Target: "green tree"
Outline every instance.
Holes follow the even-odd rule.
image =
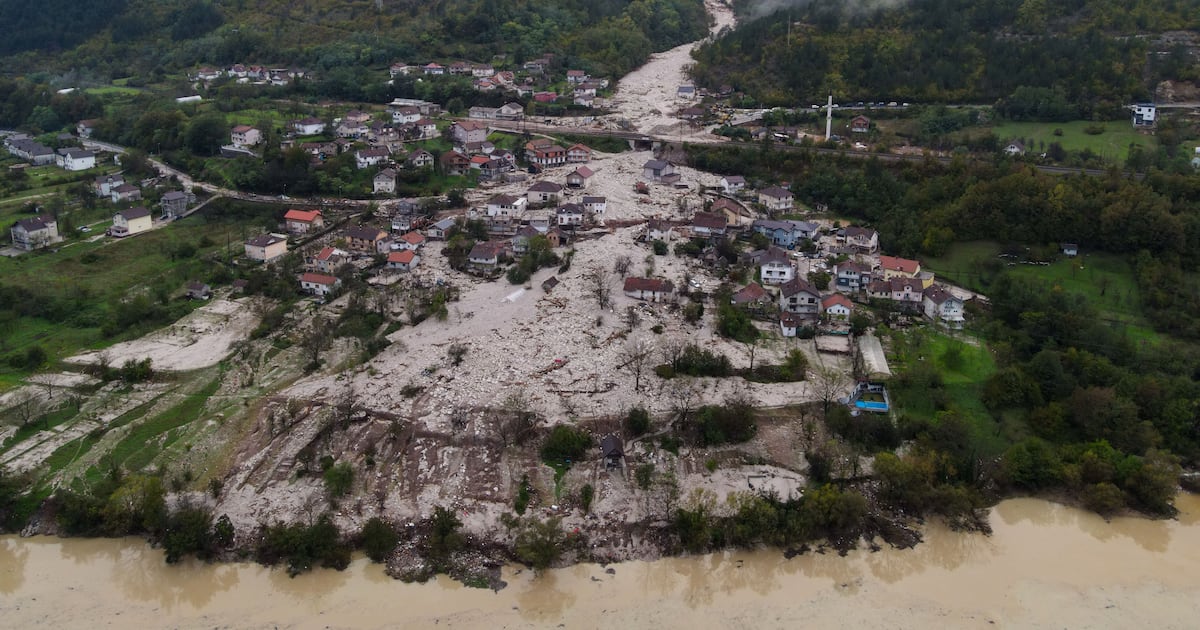
[[[363,550],[370,559],[375,562],[384,562],[400,540],[398,534],[390,524],[378,517],[373,517],[364,524],[361,535]]]
[[[343,462],[332,466],[325,471],[323,476],[327,490],[331,497],[341,497],[346,495],[352,488],[355,475],[353,467],[347,462]]]
[[[209,156],[216,155],[223,144],[227,141],[229,134],[229,128],[223,116],[218,113],[205,113],[192,118],[189,122],[184,137],[185,144],[193,153],[203,156]]]
[[[562,520],[556,516],[543,521],[532,519],[525,521],[517,535],[514,550],[518,559],[533,567],[539,573],[557,562],[563,553],[566,537],[560,526]]]

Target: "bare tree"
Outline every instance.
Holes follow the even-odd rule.
[[[635,306],[630,305],[625,310],[623,319],[630,332],[634,331],[642,321],[638,310]]]
[[[632,262],[630,257],[627,255],[622,255],[615,258],[613,270],[617,274],[623,277],[627,274]]]
[[[619,355],[623,362],[620,367],[628,367],[633,371],[635,378],[635,391],[640,391],[640,381],[643,372],[653,354],[653,346],[644,338],[637,338],[629,340]]]
[[[613,276],[611,272],[599,266],[592,266],[584,275],[584,277],[589,294],[596,299],[598,304],[601,309],[608,308],[611,303],[612,284]]]
[[[700,400],[700,388],[698,383],[694,378],[676,376],[672,380],[668,394],[677,427],[684,430],[688,428],[692,415],[697,407]]]
[[[29,389],[25,389],[15,397],[16,402],[11,408],[22,426],[28,425],[32,420],[38,416],[41,410],[41,402],[35,393]]]
[[[308,365],[316,365],[319,361],[320,353],[331,344],[331,335],[329,329],[329,322],[322,317],[318,316],[313,319],[308,329],[302,333],[299,344],[307,361]]]
[[[523,390],[516,390],[509,394],[505,399],[501,407],[494,415],[494,425],[498,435],[505,446],[514,444],[519,445],[524,443],[533,435],[538,417],[536,413],[532,411],[531,402]]]
[[[334,403],[335,417],[337,421],[341,422],[344,427],[349,425],[358,407],[353,386],[347,381],[344,387],[337,397]]]
[[[675,336],[671,336],[663,339],[660,345],[660,353],[664,361],[671,366],[672,370],[678,370],[683,355],[688,345],[687,341],[683,337]]]
[[[821,366],[816,368],[810,381],[813,391],[821,402],[823,413],[827,415],[831,405],[844,392],[848,389],[849,383],[845,374],[834,368],[827,366]]]

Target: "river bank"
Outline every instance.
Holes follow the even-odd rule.
[[[925,543],[909,550],[853,551],[847,556],[808,554],[787,560],[779,550],[726,553],[604,566],[583,564],[535,575],[518,567],[504,567],[503,577],[510,587],[498,593],[465,587],[442,576],[424,585],[400,583],[385,576],[382,567],[358,558],[346,572],[320,570],[292,579],[282,570],[247,564],[164,563],[160,552],[135,539],[0,538],[0,601],[4,601],[5,623],[17,627],[234,627],[337,628],[428,627],[444,623],[467,628],[594,627],[601,624],[703,628],[829,626],[901,627],[942,626],[965,627],[1191,627],[1200,611],[1200,498],[1181,494],[1179,518],[1170,522],[1121,517],[1108,522],[1083,511],[1035,499],[1008,499],[991,510],[994,535],[954,533],[934,523],[928,528]]]

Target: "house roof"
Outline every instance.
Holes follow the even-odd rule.
[[[834,306],[839,305],[849,309],[853,309],[853,305],[849,298],[839,293],[836,293],[825,298],[821,302],[823,309],[828,309]]]
[[[673,284],[669,281],[655,278],[633,277],[625,278],[624,285],[624,292],[643,291],[669,293],[673,291]]]
[[[584,196],[582,200],[585,205],[588,204],[606,203],[606,197],[602,196]]]
[[[726,217],[722,214],[709,213],[705,212],[697,212],[694,216],[692,222],[692,227],[706,228],[712,230],[725,229],[727,225]]]
[[[301,275],[301,282],[308,283],[331,286],[337,283],[337,278],[329,275],[311,272],[307,272]]]
[[[783,250],[775,246],[771,246],[758,257],[758,261],[761,266],[770,263],[778,263],[789,264],[789,259],[787,253]]]
[[[143,207],[136,207],[116,213],[128,221],[149,216],[151,214],[149,210]]]
[[[401,251],[396,251],[390,252],[387,258],[387,263],[411,264],[415,257],[415,253],[410,250],[403,250]]]
[[[648,160],[643,166],[644,169],[659,170],[666,168],[670,165],[668,162],[660,160]]]
[[[245,133],[255,129],[254,127],[247,125],[237,125],[232,130],[233,133]]]
[[[672,229],[673,227],[669,221],[664,219],[655,219],[653,218],[648,220],[647,226],[649,231],[664,232]]]
[[[482,129],[486,130],[487,126],[486,123],[475,121],[459,121],[454,124],[465,131],[470,131]]]
[[[868,265],[853,261],[848,261],[836,264],[835,266],[835,272],[839,274],[845,272],[861,274],[864,273],[869,273],[873,270]]]
[[[281,242],[285,242],[286,239],[270,234],[263,234],[250,239],[246,244],[257,247],[266,247]]]
[[[528,188],[529,192],[537,192],[558,193],[563,190],[563,186],[557,183],[543,180],[535,183]]]
[[[388,234],[384,231],[379,229],[366,226],[352,226],[346,230],[345,235],[350,238],[354,239],[372,241],[376,241],[383,238]]]
[[[778,199],[789,199],[793,198],[793,193],[790,191],[778,186],[772,186],[759,191],[760,196],[768,197]]]
[[[284,217],[285,221],[291,221],[309,223],[313,222],[322,215],[321,210],[313,210],[309,211],[294,209],[289,209]]]
[[[917,261],[896,257],[880,255],[880,264],[881,268],[891,271],[896,271],[911,275],[916,273],[920,268],[920,263]]]
[[[783,297],[788,297],[803,292],[808,293],[815,296],[820,297],[819,292],[815,289],[806,281],[801,278],[797,277],[779,286]]]
[[[623,444],[621,439],[615,435],[611,434],[601,439],[600,444],[600,448],[603,457],[619,457],[623,456]]]
[[[590,153],[592,150],[587,146],[583,144],[575,144],[568,148],[568,152],[585,151]]]
[[[327,261],[340,253],[336,248],[332,247],[325,247],[317,254],[316,259],[322,261]]]
[[[55,222],[53,218],[47,215],[43,215],[35,217],[20,220],[15,224],[28,232],[38,231],[47,228],[49,224]]]
[[[731,298],[734,304],[743,304],[761,300],[767,296],[765,289],[757,283],[750,283],[745,287],[733,294]]]
[[[185,200],[186,196],[183,192],[179,191],[171,191],[164,194],[161,198],[162,201],[166,201]]]
[[[570,175],[576,175],[585,179],[593,176],[594,172],[589,168],[585,166],[580,166]]]
[[[583,214],[583,209],[580,205],[572,203],[568,203],[557,208],[556,213],[559,215]]]
[[[724,176],[723,179],[727,184],[745,184],[745,177],[738,175]]]
[[[426,239],[423,235],[416,231],[412,231],[405,234],[400,237],[400,240],[413,245],[419,245],[424,243]]]
[[[507,249],[507,245],[499,241],[483,241],[475,244],[469,254],[469,259],[477,259],[484,260],[498,257],[502,253]]]
[[[844,228],[844,235],[848,238],[864,238],[869,240],[871,238],[876,234],[875,230],[856,226],[852,226]]]
[[[934,304],[939,305],[951,300],[960,300],[948,291],[939,286],[934,285],[924,290],[923,294],[924,298],[931,300]]]
[[[444,231],[449,229],[454,226],[455,222],[455,218],[446,218],[433,223],[431,227],[440,230]]]
[[[121,194],[125,194],[141,190],[137,186],[130,184],[123,184],[118,186],[110,188],[112,191]]]
[[[499,194],[494,196],[487,201],[487,205],[513,205],[521,198],[515,195]]]
[[[391,152],[385,147],[376,147],[374,148],[370,148],[357,151],[356,156],[361,158],[382,157],[387,157]]]

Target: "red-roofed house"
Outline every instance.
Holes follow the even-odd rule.
[[[843,321],[848,319],[852,313],[853,309],[853,305],[849,298],[841,294],[836,293],[825,298],[821,302],[822,312],[829,316],[830,319]]]
[[[586,166],[581,166],[566,176],[566,185],[568,188],[581,189],[586,187],[594,174],[592,170]]]
[[[922,269],[918,261],[896,257],[880,255],[880,266],[883,272],[883,278],[887,280],[898,277],[909,278],[916,278]]]
[[[331,275],[336,273],[341,267],[349,262],[349,253],[333,247],[324,247],[309,263],[309,268],[323,274]]]
[[[417,251],[423,246],[426,240],[424,236],[418,232],[413,231],[405,234],[398,238],[393,245],[393,249]]]
[[[300,281],[302,290],[317,296],[326,296],[336,290],[340,285],[340,280],[334,276],[310,272],[301,275]]]
[[[652,278],[630,277],[624,281],[623,291],[626,296],[640,300],[656,302],[667,299],[673,292],[673,284],[666,280]]]
[[[387,267],[394,270],[409,271],[416,267],[419,262],[420,258],[413,250],[404,250],[402,251],[394,251],[389,254],[387,258]]]
[[[567,163],[582,163],[590,161],[592,158],[592,150],[584,144],[575,144],[567,149]]]
[[[305,234],[314,230],[321,229],[324,225],[323,216],[320,210],[313,210],[309,211],[294,209],[289,209],[284,218],[287,231],[292,234],[296,235]]]

